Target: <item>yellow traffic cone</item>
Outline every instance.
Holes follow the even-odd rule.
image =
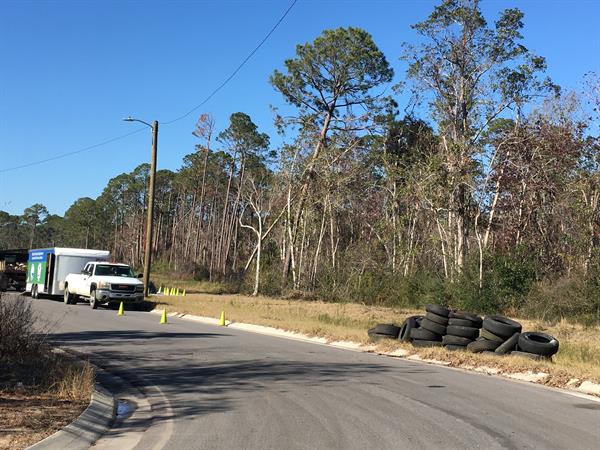
[[[224,310],[223,312],[222,310],[219,323],[220,326],[224,326],[226,325],[225,320]]]
[[[162,286],[160,286],[157,292],[157,294],[160,294],[162,290]]]
[[[176,288],[176,294],[174,295],[179,296],[180,295],[179,288]]]
[[[123,302],[121,302],[119,308],[118,312],[118,316],[123,316],[124,314],[124,307]]]
[[[163,309],[163,312],[160,320],[160,324],[166,324],[167,322],[167,316],[166,309]]]
[[[170,296],[170,288],[167,287],[166,290],[166,295],[169,296]]]
[[[182,296],[186,296],[186,291],[184,288],[183,291]]]

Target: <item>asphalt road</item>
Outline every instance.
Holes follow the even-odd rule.
[[[128,312],[119,318],[114,310],[93,310],[85,304],[66,306],[62,302],[43,299],[35,301],[22,297],[23,301],[31,301],[39,315],[53,328],[52,340],[75,351],[89,354],[92,360],[123,381],[112,386],[118,395],[137,407],[134,414],[118,421],[110,435],[98,442],[98,448],[233,449],[438,449],[478,448],[600,449],[600,403],[533,385],[408,361],[201,324],[181,319],[170,319],[167,325],[159,325],[159,315],[143,312]]]

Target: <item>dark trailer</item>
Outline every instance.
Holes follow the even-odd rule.
[[[9,289],[13,289],[20,292],[24,291],[26,286],[28,254],[28,249],[11,249],[9,250],[0,250],[0,291],[5,291]]]

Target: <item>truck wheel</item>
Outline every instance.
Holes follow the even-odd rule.
[[[64,293],[64,302],[67,306],[68,305],[73,303],[73,297],[70,293],[68,289],[69,288],[65,288]]]
[[[90,293],[90,305],[92,309],[97,309],[98,305],[98,303],[96,297],[96,291],[94,290],[93,289]]]
[[[38,299],[39,297],[38,291],[38,287],[37,285],[33,285],[31,289],[31,297],[34,299]]]

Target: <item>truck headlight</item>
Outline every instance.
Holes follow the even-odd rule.
[[[106,281],[99,281],[97,286],[99,290],[100,289],[105,289],[110,290],[110,283]]]

